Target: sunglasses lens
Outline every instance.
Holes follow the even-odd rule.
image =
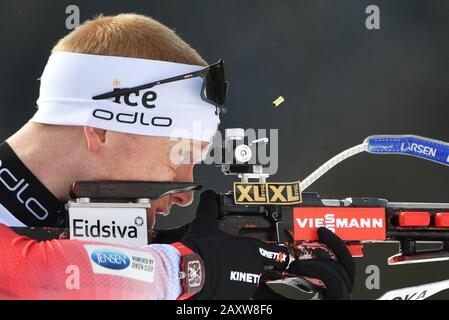
[[[202,95],[203,99],[213,104],[219,108],[226,112],[226,104],[227,96],[228,84],[225,80],[224,68],[223,63],[218,63],[210,68],[204,78],[204,82],[203,86]]]

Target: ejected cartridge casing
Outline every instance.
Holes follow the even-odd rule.
[[[279,96],[276,100],[273,101],[273,105],[275,108],[279,106],[279,105],[285,101],[284,97],[283,96]]]

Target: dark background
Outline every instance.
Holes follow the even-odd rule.
[[[231,82],[230,110],[222,119],[221,128],[234,127],[279,128],[279,171],[273,180],[290,181],[304,178],[319,165],[340,151],[359,143],[371,134],[417,134],[449,142],[448,118],[449,96],[449,1],[441,0],[336,1],[332,0],[286,1],[202,1],[184,0],[124,1],[10,1],[0,1],[0,134],[3,140],[13,133],[33,115],[38,92],[38,81],[52,46],[67,33],[65,8],[72,3],[80,7],[81,22],[101,13],[106,15],[124,12],[135,12],[151,16],[174,29],[211,63],[222,57],[226,60],[227,76]],[[449,202],[449,169],[436,164],[398,156],[379,156],[363,154],[338,166],[309,189],[329,198],[344,198],[350,196],[366,196],[381,197],[394,201],[432,201]],[[449,279],[449,262],[394,267],[386,267],[386,258],[396,252],[396,245],[376,245],[366,246],[366,257],[358,260],[358,282],[354,298],[375,298],[390,289]],[[233,179],[221,176],[219,168],[201,166],[196,169],[196,180],[205,182],[206,187],[225,192]],[[376,263],[381,269],[381,290],[365,289],[365,266]],[[193,207],[174,210],[171,216],[158,222],[162,228],[174,223],[181,225],[190,220],[195,212]],[[380,7],[381,30],[367,30],[365,26],[365,8],[372,3]],[[275,110],[270,103],[281,94],[287,101]],[[449,298],[449,293],[441,293],[435,298]]]

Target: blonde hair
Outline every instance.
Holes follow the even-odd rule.
[[[63,38],[53,47],[52,52],[59,51],[103,55],[130,57],[165,61],[206,66],[206,61],[191,47],[184,41],[172,30],[152,18],[143,15],[126,13],[113,16],[101,16],[85,22]]]

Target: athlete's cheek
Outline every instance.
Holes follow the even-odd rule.
[[[147,181],[162,181],[167,182],[174,181],[176,176],[176,170],[167,165],[158,165],[156,166],[146,167],[138,172],[135,173],[136,179],[132,180]]]
[[[188,165],[185,165],[181,166],[176,170],[176,174],[175,179],[177,181],[188,182],[192,182],[193,180],[193,171],[194,165],[192,164]]]

